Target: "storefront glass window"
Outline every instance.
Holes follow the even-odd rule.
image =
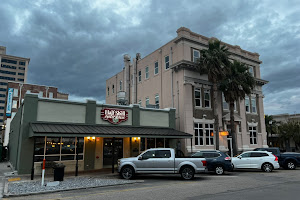
[[[147,138],[147,149],[154,148],[155,148],[155,138]]]
[[[55,138],[49,137],[47,138],[46,147],[46,155],[53,154],[60,154],[60,139],[62,138]]]
[[[61,154],[75,154],[75,138],[62,138],[62,145]]]
[[[141,138],[140,143],[140,151],[144,151],[145,149],[145,138]]]
[[[45,144],[44,137],[42,138],[36,138],[35,141],[35,150],[34,154],[37,155],[44,155],[44,146]]]
[[[156,138],[156,148],[164,148],[164,138]]]

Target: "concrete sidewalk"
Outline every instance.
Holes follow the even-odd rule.
[[[87,188],[96,187],[101,187],[119,185],[136,183],[145,181],[139,180],[140,181],[125,180],[120,178],[118,172],[112,173],[110,169],[105,169],[94,171],[83,172],[79,172],[78,177],[75,176],[75,172],[71,173],[66,173],[64,176],[64,181],[59,182],[59,186],[53,187],[45,186],[41,187],[41,175],[35,175],[32,181],[30,175],[25,175],[11,174],[12,170],[6,166],[10,163],[2,163],[0,170],[3,175],[1,181],[1,197],[19,196],[45,193],[70,190]],[[54,182],[54,174],[47,174],[45,177],[45,183]],[[32,191],[26,192],[32,188],[36,188]],[[81,182],[82,184],[77,185]]]
[[[5,184],[6,176],[11,174],[14,173],[9,162],[0,162],[0,198],[4,197],[3,196],[4,188]]]

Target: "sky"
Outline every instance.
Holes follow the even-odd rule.
[[[86,99],[93,99],[105,103],[105,88],[106,80],[123,69],[123,55],[128,53],[132,57],[139,52],[144,57],[177,36],[176,30],[181,27],[187,27],[192,31],[208,37],[215,37],[227,43],[234,45],[239,45],[243,50],[260,53],[261,67],[261,78],[270,82],[263,87],[265,114],[300,113],[300,1],[287,0],[283,1],[267,1],[259,0],[255,1],[225,0],[194,0],[134,0],[130,1],[120,0],[75,0],[71,1],[41,0],[1,0],[0,7],[0,46],[6,46],[7,54],[23,57],[30,58],[27,83],[53,86],[57,87],[60,92],[69,93],[71,100],[82,101]]]

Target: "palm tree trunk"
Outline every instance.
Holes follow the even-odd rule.
[[[218,106],[217,97],[217,91],[218,93],[217,87],[217,83],[213,83],[213,96],[214,112],[214,118],[215,120],[214,125],[216,140],[216,150],[219,150],[219,122],[218,115],[217,104]]]
[[[231,133],[230,131],[232,138],[233,154],[233,155],[237,155],[238,154],[237,143],[236,134],[236,130],[234,122],[234,102],[232,102],[234,101],[230,102],[230,119],[231,129]]]

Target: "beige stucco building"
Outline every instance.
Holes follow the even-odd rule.
[[[170,108],[176,108],[176,129],[192,134],[194,136],[192,141],[187,139],[181,141],[181,149],[189,153],[193,151],[205,149],[215,149],[216,139],[214,133],[214,124],[212,98],[212,85],[205,74],[200,74],[194,70],[195,60],[200,57],[200,50],[208,47],[208,42],[210,38],[195,33],[186,28],[182,27],[177,30],[177,37],[143,58],[138,54],[131,60],[129,55],[124,55],[124,66],[123,70],[106,81],[106,103],[111,104],[139,104],[143,107]],[[244,100],[236,102],[236,109],[235,116],[238,146],[239,151],[249,150],[259,147],[267,146],[265,125],[264,120],[263,97],[262,86],[268,82],[261,79],[259,54],[246,51],[237,46],[224,43],[228,47],[231,54],[230,59],[241,61],[249,66],[249,70],[255,78],[257,84],[251,95]],[[220,91],[217,98],[219,104],[218,108],[220,129],[227,130],[227,124],[229,124],[229,106],[224,100]],[[220,150],[224,151],[228,151],[228,136],[224,135],[220,135]]]

